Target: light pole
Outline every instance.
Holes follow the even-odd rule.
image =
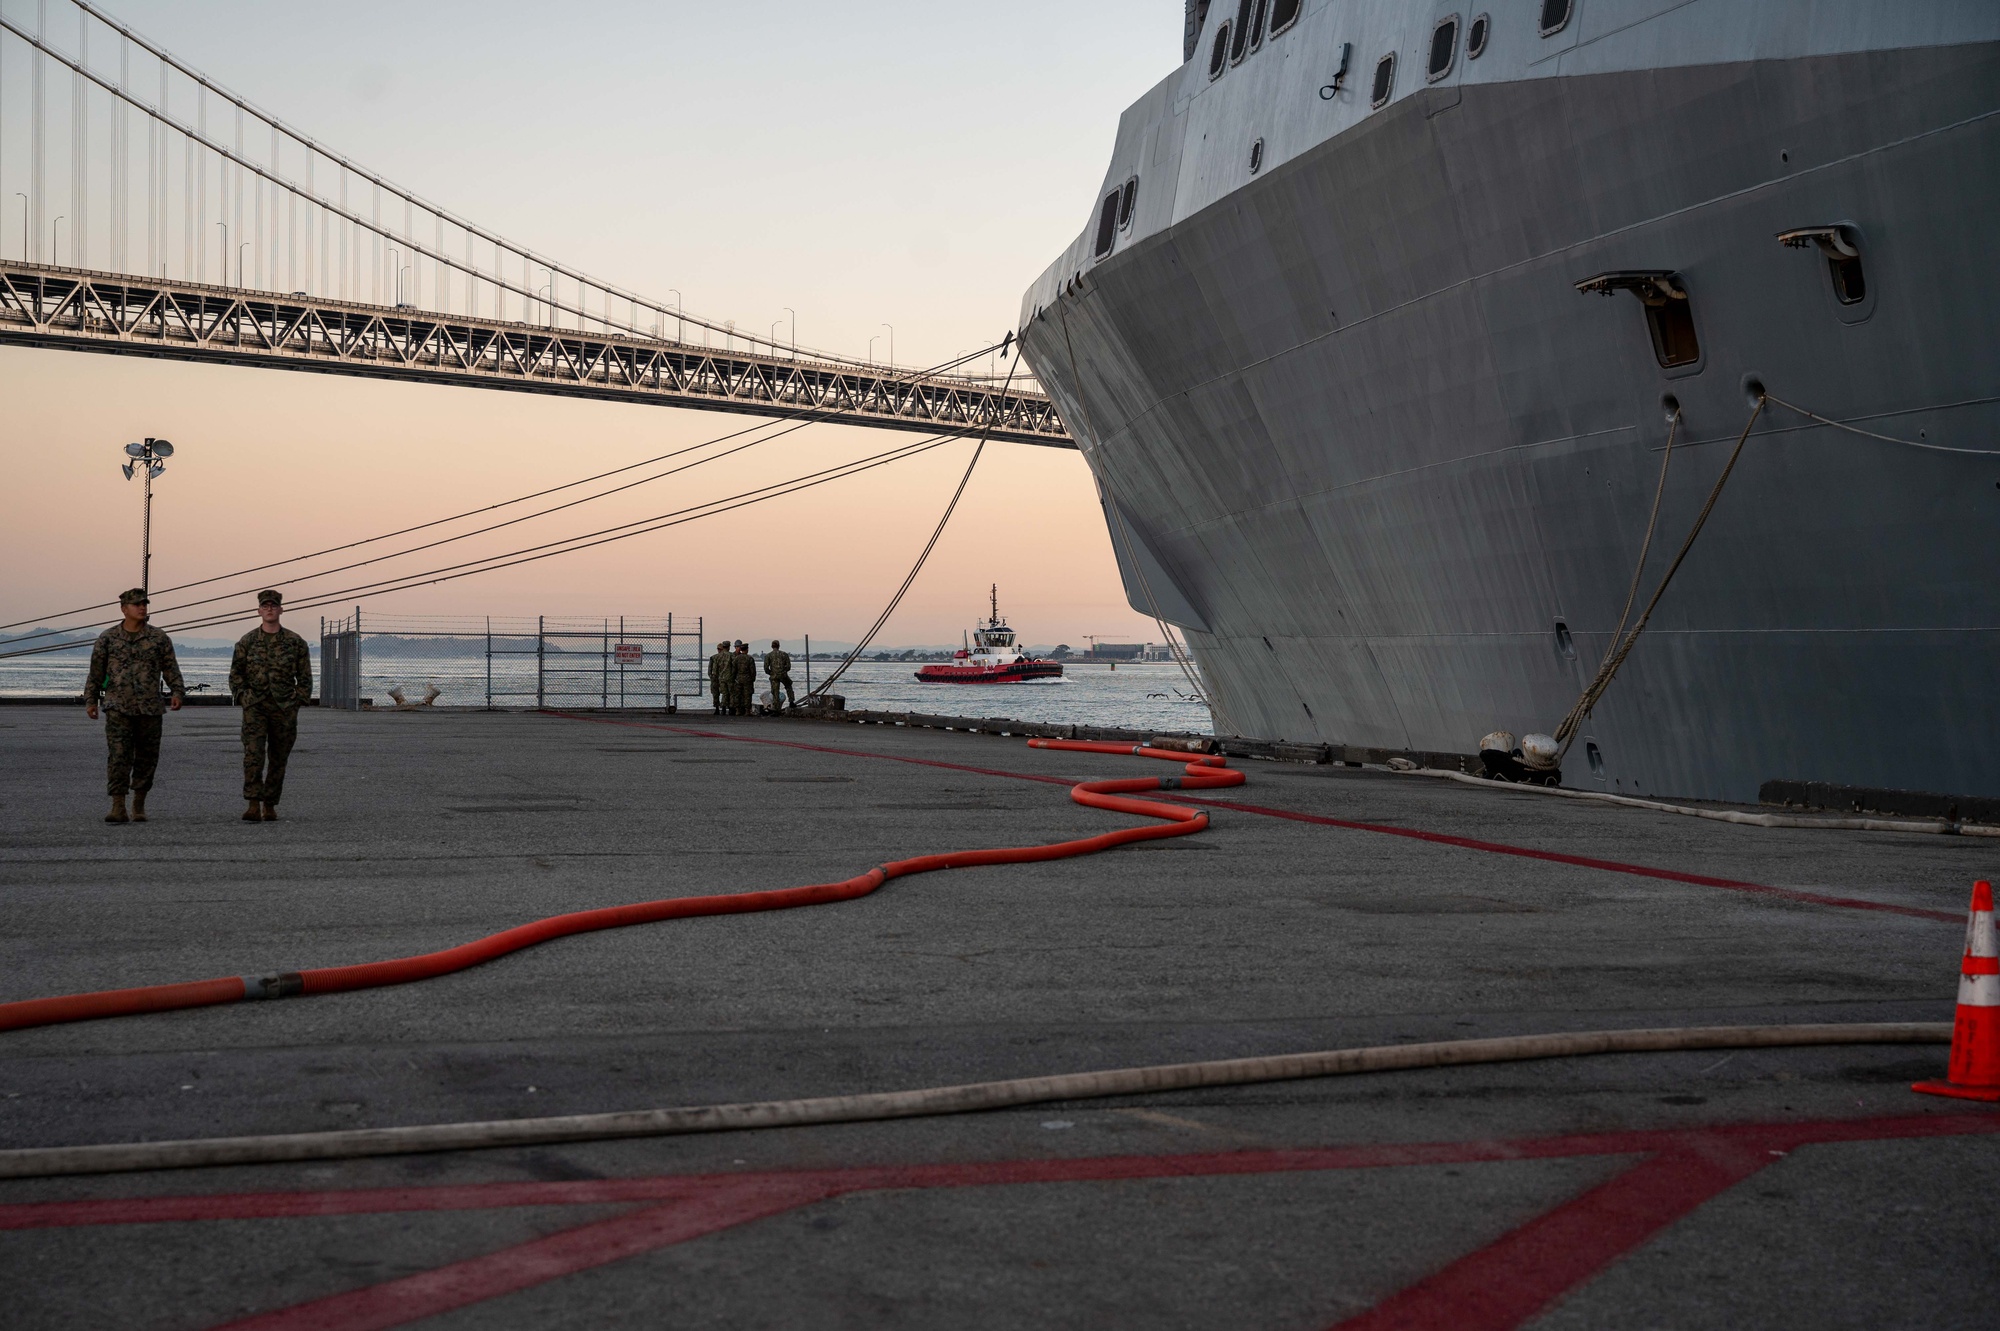
[[[215,224],[222,230],[220,259],[221,265],[221,284],[227,285],[228,281],[227,263],[228,227],[223,221]]]
[[[889,353],[888,364],[891,371],[895,367],[894,344],[894,332],[893,325],[886,323],[881,325],[889,330]]]
[[[880,335],[876,335],[869,338],[868,349],[868,364],[872,367],[874,363],[873,360],[873,346],[880,339]]]
[[[56,217],[51,225],[52,236],[50,261],[53,266],[60,266],[58,262],[59,256],[58,229],[63,221],[66,220],[66,215]]]
[[[238,278],[236,285],[240,288],[244,288],[244,273],[245,269],[244,252],[251,246],[252,242],[244,242],[239,245]]]
[[[676,341],[684,342],[684,315],[681,291],[669,288],[670,292],[676,297],[677,332]]]
[[[769,341],[772,348],[772,354],[774,358],[780,345],[776,339],[776,331],[778,326],[785,321],[774,321],[770,328],[770,336]]]
[[[790,345],[792,358],[796,359],[797,350],[796,337],[796,312],[790,307],[780,307],[785,309],[790,318]]]
[[[29,212],[29,199],[26,193],[16,191],[16,195],[23,200],[23,263],[29,262],[29,245],[30,235]]]
[[[553,294],[553,276],[552,269],[544,266],[544,271],[550,280],[545,286],[549,292],[548,309],[548,326],[552,329],[555,325],[555,312]]]
[[[152,480],[163,473],[165,460],[173,455],[174,447],[169,441],[149,437],[142,443],[128,443],[124,450],[129,459],[121,468],[128,481],[140,470],[144,470],[144,513],[142,531],[142,591],[149,590],[150,580],[150,514],[152,498]]]

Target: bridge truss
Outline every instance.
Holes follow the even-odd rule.
[[[16,262],[0,263],[0,345],[16,345],[360,376],[768,415],[804,414],[830,422],[924,432],[957,430],[1001,441],[1075,447],[1049,399],[1041,393],[1000,389],[983,380],[919,374],[749,352],[725,352],[637,335],[599,333],[391,307]]]

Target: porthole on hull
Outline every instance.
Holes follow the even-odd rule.
[[[1466,56],[1468,60],[1479,58],[1485,51],[1490,36],[1491,26],[1490,16],[1482,13],[1473,18],[1467,29]]]
[[[1593,740],[1586,740],[1585,745],[1585,752],[1588,765],[1593,774],[1601,779],[1604,775],[1605,767],[1602,752],[1598,744]]]
[[[1257,174],[1260,170],[1263,163],[1264,153],[1264,140],[1260,137],[1252,144],[1249,160],[1249,169],[1251,174]]]
[[[1557,34],[1569,24],[1574,8],[1574,0],[1542,0],[1539,25],[1539,35],[1545,38]]]

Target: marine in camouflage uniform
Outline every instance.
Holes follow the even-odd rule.
[[[708,679],[711,691],[713,709],[717,715],[728,714],[733,702],[732,668],[729,642],[717,643],[717,650],[708,660]]]
[[[278,592],[268,589],[257,594],[261,625],[243,636],[235,645],[229,677],[230,691],[242,709],[245,821],[275,821],[290,752],[296,740],[298,708],[311,697],[312,677],[309,651],[304,638],[278,624],[283,600]]]
[[[737,639],[731,659],[734,706],[739,715],[750,715],[753,710],[756,676],[756,663],[748,651],[747,642]]]
[[[85,691],[86,714],[95,720],[102,701],[108,750],[107,787],[113,805],[106,822],[146,821],[145,801],[153,782],[160,750],[164,710],[181,708],[185,689],[169,635],[146,624],[147,594],[137,587],[121,594],[120,606],[125,622],[102,632],[94,642]],[[130,790],[133,807],[128,815],[125,798]],[[162,681],[172,697],[162,698]]]
[[[782,650],[778,641],[773,640],[771,650],[764,656],[764,670],[769,683],[773,708],[779,710],[796,705],[796,695],[790,675],[791,661],[790,655]]]

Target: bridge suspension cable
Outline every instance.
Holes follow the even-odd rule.
[[[382,595],[499,570],[621,541],[776,499],[911,458],[963,437],[958,431],[899,445],[882,453],[712,501],[595,531],[429,570],[324,592],[311,592],[287,609],[311,609],[342,602],[357,595]],[[177,632],[202,628],[243,620],[242,609],[159,625]],[[73,641],[0,651],[0,659],[77,649],[85,644]],[[163,613],[171,614],[186,607],[173,607]]]
[[[305,291],[320,296],[331,282],[332,218],[345,224],[339,265],[341,296],[357,295],[361,264],[355,231],[374,237],[367,278],[376,303],[399,283],[400,272],[384,266],[389,247],[414,259],[412,305],[422,305],[426,262],[432,267],[429,308],[477,316],[481,288],[492,288],[496,317],[506,318],[506,296],[519,299],[522,323],[538,323],[541,311],[572,316],[580,330],[590,325],[663,338],[667,319],[675,320],[678,342],[685,342],[686,325],[797,357],[800,347],[706,318],[605,281],[505,237],[390,181],[210,78],[85,0],[59,0],[77,14],[77,52],[59,50],[46,30],[46,5],[38,11],[38,33],[0,13],[0,28],[28,45],[37,59],[32,114],[38,164],[47,126],[40,60],[52,61],[72,74],[71,189],[78,216],[69,217],[72,258],[88,258],[96,235],[87,221],[89,133],[88,84],[109,95],[118,113],[111,121],[112,199],[105,251],[118,271],[129,271],[130,137],[124,107],[149,117],[146,174],[148,209],[147,277],[162,276],[172,191],[162,130],[183,138],[183,276],[205,281],[209,235],[207,208],[211,200],[228,219],[215,223],[254,252],[260,287],[276,290],[280,259],[293,288],[303,265]],[[39,261],[46,209],[45,177],[38,165],[28,191],[32,235],[22,239]],[[90,67],[91,20],[118,38],[118,76]],[[277,202],[280,193],[320,211],[320,276],[314,281],[312,215],[305,217],[303,246],[295,208],[281,223]],[[258,181],[246,238],[244,185],[219,169],[213,196],[209,190],[206,156],[196,163],[196,148]],[[129,70],[134,47],[157,62],[158,103],[140,95]],[[236,145],[224,144],[207,129],[211,95],[236,112]],[[269,157],[260,163],[247,145],[246,118],[268,133]],[[195,102],[191,121],[173,115],[173,75]],[[384,199],[404,204],[404,225],[400,229],[380,220]],[[808,347],[808,356],[831,364],[863,365],[864,360]],[[368,188],[371,216],[348,203],[351,180]],[[336,173],[328,195],[320,192],[317,167],[323,162]],[[449,227],[464,241],[465,258],[450,254]],[[559,280],[577,285],[574,305],[557,288]],[[482,267],[475,249],[492,247],[492,267]],[[430,243],[418,238],[424,220],[433,223]],[[521,268],[518,282],[503,271],[516,260]],[[221,253],[224,285],[231,254]],[[589,309],[592,292],[599,296],[599,311]],[[350,257],[356,284],[347,281]]]

